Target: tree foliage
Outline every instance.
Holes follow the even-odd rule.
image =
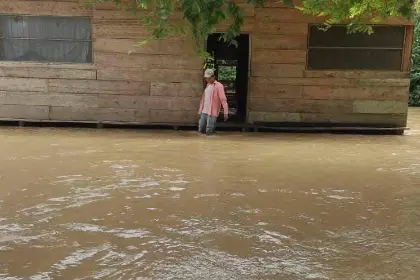
[[[308,14],[325,17],[325,24],[328,25],[347,22],[350,32],[373,32],[371,25],[365,23],[378,24],[383,22],[390,17],[395,17],[412,18],[414,12],[414,8],[416,0],[303,0],[301,5],[297,7],[299,9]]]
[[[416,22],[414,32],[414,36],[412,52],[412,59],[411,78],[410,93],[409,102],[410,106],[416,106],[420,107],[420,19],[417,19]]]
[[[219,66],[218,73],[218,79],[222,81],[236,81],[237,72],[236,70],[236,66]]]
[[[162,39],[170,35],[182,33],[191,35],[197,43],[197,49],[201,55],[205,53],[204,43],[210,33],[214,33],[216,24],[230,19],[231,24],[223,35],[222,40],[235,44],[235,37],[240,34],[240,29],[244,21],[244,13],[240,6],[233,0],[85,0],[88,5],[95,5],[102,2],[112,2],[118,5],[123,9],[129,10],[138,16],[140,23],[150,28],[150,37],[146,40],[138,43],[139,45],[150,40]],[[379,23],[390,17],[399,16],[408,18],[412,16],[414,0],[302,0],[298,3],[293,0],[277,0],[285,5],[291,5],[305,13],[325,18],[325,26],[346,21],[349,27],[349,31],[357,31],[372,32],[371,27],[365,23]],[[246,3],[261,7],[269,0],[246,0]],[[179,12],[183,15],[184,21],[177,23],[173,20],[174,14]],[[281,17],[281,10],[278,15]]]

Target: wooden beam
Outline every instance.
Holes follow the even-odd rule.
[[[76,2],[69,2],[47,1],[12,1],[0,0],[0,14],[22,15],[41,16],[78,16],[91,17],[93,13],[92,9],[87,8],[83,7],[80,3]]]
[[[414,26],[412,25],[408,25],[407,27],[406,25],[406,30],[404,46],[404,50],[402,66],[402,71],[406,72],[410,72],[411,64],[412,47],[413,43]]]
[[[56,78],[71,79],[94,80],[96,79],[96,70],[93,66],[89,64],[87,68],[85,65],[69,64],[56,64],[42,63],[20,62],[0,62],[0,77],[8,77],[31,78]]]

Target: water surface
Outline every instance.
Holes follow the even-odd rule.
[[[420,279],[420,110],[411,110],[410,115],[410,131],[404,136],[378,136],[311,134],[254,134],[224,133],[212,138],[201,137],[192,132],[178,132],[66,129],[0,128],[0,279],[254,279],[406,279]]]

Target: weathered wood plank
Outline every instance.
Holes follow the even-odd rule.
[[[396,86],[409,87],[410,83],[410,79],[408,78],[372,78],[368,79],[354,79],[352,83],[353,84],[355,84],[359,86],[368,86],[372,87],[383,86]]]
[[[0,14],[25,15],[48,16],[92,16],[93,14],[92,10],[84,7],[80,4],[76,2],[40,1],[16,1],[0,0]]]
[[[189,97],[185,98],[177,97],[171,100],[171,109],[174,110],[178,110],[193,111],[198,112],[200,100],[201,99],[197,97],[195,98]]]
[[[384,24],[393,25],[403,25],[412,26],[416,23],[415,22],[414,20],[410,20],[405,18],[397,17],[392,17],[388,19],[384,22]]]
[[[134,39],[146,37],[151,34],[146,27],[135,24],[124,22],[115,21],[111,23],[93,23],[93,38],[97,39],[98,38],[104,38],[125,39]]]
[[[370,87],[385,86],[404,87],[408,87],[410,83],[410,79],[357,79],[335,78],[289,78],[267,77],[251,77],[251,82],[254,83],[288,85],[321,85],[334,86],[332,85],[341,86],[345,86],[345,85],[357,87]]]
[[[250,111],[269,112],[277,112],[300,113],[353,113],[353,101],[335,100],[314,100],[292,99],[271,99],[255,98],[251,98],[249,106]]]
[[[404,101],[388,101],[366,100],[354,100],[353,103],[353,113],[374,114],[406,114],[408,109],[408,102]]]
[[[153,41],[144,45],[137,47],[135,46],[137,42],[142,40],[144,38],[137,38],[140,40],[130,39],[123,39],[101,38],[97,38],[93,45],[94,51],[100,53],[112,53],[129,54],[127,53],[136,54],[166,54],[181,55],[185,56],[189,55],[192,56],[196,56],[195,46],[193,40],[168,40],[170,39]]]
[[[143,11],[135,13],[131,11],[127,11],[118,9],[114,10],[110,9],[98,9],[96,8],[93,13],[93,17],[96,23],[97,22],[111,22],[115,20],[122,20],[131,21],[134,23],[138,22],[138,21],[146,16],[151,12],[147,11]],[[182,19],[184,14],[180,11],[175,11],[170,17],[169,19]]]
[[[398,127],[405,127],[406,125],[407,115],[405,114],[348,114],[335,114],[313,113],[301,113],[300,116],[302,122],[308,122],[315,123],[319,122],[326,123],[330,122],[331,123],[361,124],[394,125]]]
[[[278,64],[258,63],[252,63],[251,68],[251,77],[287,77],[291,78],[295,77],[298,78],[302,78],[305,67],[304,64],[298,65],[300,64]]]
[[[262,112],[250,111],[248,120],[250,123],[259,122],[300,122],[300,115],[299,113],[277,112]]]
[[[203,62],[201,58],[197,56],[156,55],[136,54],[128,54],[106,53],[97,52],[95,56],[95,64],[100,68],[112,67],[115,68],[132,68],[151,69],[155,68],[160,69],[182,69],[197,70],[202,69]],[[139,74],[140,74],[144,71],[140,71]]]
[[[256,33],[257,34],[252,36],[252,50],[261,49],[286,50],[290,49],[291,50],[300,50],[307,51],[307,35],[272,35]]]
[[[98,107],[98,102],[97,95],[91,94],[77,94],[43,93],[25,92],[27,93],[15,92],[0,92],[0,104],[13,105],[17,105],[40,106],[44,105],[47,106],[63,106],[86,107]]]
[[[410,72],[411,65],[412,51],[414,31],[414,26],[406,26],[406,31],[404,43],[404,52],[403,57],[402,70],[408,73]]]
[[[119,94],[117,95],[99,94],[98,97],[98,107],[103,108],[110,108],[131,109],[138,109],[140,100],[145,97],[134,95],[123,95]]]
[[[304,76],[310,78],[342,78],[355,79],[378,78],[376,79],[385,78],[401,78],[406,79],[410,77],[409,73],[405,73],[400,71],[372,71],[356,70],[352,71],[352,70],[348,71],[344,70],[345,71],[331,71],[327,70],[325,71],[305,71]]]
[[[74,107],[50,107],[50,113],[49,118],[50,120],[65,121],[117,121],[134,122],[138,119],[136,115],[136,110],[134,109],[103,108],[96,108]]]
[[[49,106],[36,106],[14,105],[0,105],[0,118],[17,119],[29,119],[44,120],[48,119],[49,110]]]
[[[251,4],[245,3],[236,2],[239,7],[243,10],[243,13],[245,18],[250,17],[254,17],[255,15],[256,10],[255,5]]]
[[[267,63],[275,63],[294,64],[298,64],[305,65],[306,61],[306,50],[261,50],[255,49],[252,53],[251,58],[252,62]]]
[[[43,62],[21,61],[0,61],[0,67],[26,68],[27,67],[38,68],[59,69],[64,69],[85,70],[92,70],[96,69],[92,64],[86,63],[70,63],[48,62]]]
[[[180,123],[196,123],[198,118],[197,115],[197,111],[173,110],[150,110],[149,121],[151,123],[175,123],[173,124]]]
[[[6,65],[0,64],[0,77],[7,77],[30,78],[45,78],[78,79],[91,80],[96,79],[96,69],[68,69],[64,68],[48,67],[47,65],[40,67],[34,66],[30,66],[14,65],[10,64]]]
[[[48,82],[48,87],[51,92],[74,93],[82,94],[85,93],[94,93],[132,95],[150,95],[150,82],[142,82],[120,81],[108,81],[86,80],[73,80],[53,79],[49,79]],[[1,82],[0,85],[1,88]]]
[[[250,98],[265,98],[269,99],[273,98],[294,99],[298,99],[302,98],[302,86],[288,85],[280,85],[266,84],[250,83]]]
[[[408,101],[408,87],[382,87],[384,86],[376,87],[355,87],[333,86],[303,86],[302,98],[307,99],[330,100],[391,100]]]
[[[118,20],[124,20],[128,21],[137,22],[141,19],[150,14],[150,11],[142,11],[134,13],[131,11],[127,11],[116,8],[117,9],[110,9],[104,8],[106,9],[96,7],[93,13],[93,17],[96,22],[104,22]],[[254,17],[255,13],[255,9],[254,5],[243,3],[245,4],[238,4],[243,10],[245,18]],[[178,20],[183,19],[183,12],[177,9],[169,18],[169,20]]]
[[[12,91],[29,92],[47,92],[48,90],[48,84],[46,79],[19,78],[7,77],[0,77],[0,90],[3,91],[7,91],[14,92]]]
[[[261,17],[268,9],[287,10],[292,10],[292,14],[298,14],[299,16],[303,16],[297,9],[293,9],[293,6],[286,5],[280,1],[275,0],[273,1],[264,1],[264,7],[256,9],[254,5],[246,3],[245,1],[234,1],[243,9],[245,17],[254,17],[259,12]],[[114,3],[105,3],[98,3],[95,7],[97,11],[101,14],[103,10],[107,11],[112,10],[120,10]],[[387,19],[384,24],[405,25],[412,25],[414,22],[401,18],[396,17]],[[133,17],[129,14],[124,17],[124,14],[119,15],[115,15],[114,19],[118,18],[128,18]],[[281,21],[282,13],[274,13],[273,17]],[[317,23],[325,20],[322,18],[312,17],[317,19]],[[174,16],[177,18],[182,18],[182,14],[177,11],[180,15]],[[295,5],[299,5],[302,1],[294,1]],[[111,19],[112,19],[112,14],[105,17]],[[285,18],[290,19],[290,14]],[[72,1],[77,2],[77,0],[67,0]],[[312,16],[304,15],[306,17],[310,17]]]
[[[308,24],[306,23],[287,23],[267,22],[255,20],[254,30],[255,34],[259,34],[292,35],[292,36],[299,35],[307,35],[308,33]]]
[[[305,14],[303,14],[300,10],[293,8],[257,8],[255,15],[256,21],[273,23],[277,22],[284,23],[288,22],[303,23],[315,23],[319,22],[322,23],[325,19]]]
[[[241,32],[244,33],[248,33],[253,32],[255,24],[255,20],[254,17],[246,17],[245,16],[243,25],[241,27]],[[215,26],[216,32],[222,32],[226,31],[233,21],[231,20],[227,20],[225,21],[220,23]]]
[[[198,70],[160,69],[152,69],[145,71],[132,70],[116,68],[106,68],[102,69],[98,69],[98,80],[119,81],[149,81],[172,82],[184,82],[199,83],[202,79],[202,69]]]
[[[96,9],[94,10],[120,10],[120,6],[119,8],[114,2],[98,2],[100,3],[96,3],[94,8]],[[127,1],[125,0],[120,1],[123,3],[124,3]]]
[[[111,2],[104,2],[102,3],[98,3],[95,5],[96,9],[100,10],[101,9],[107,10],[111,9],[117,10],[115,9],[120,9],[115,3]],[[254,6],[250,4],[249,5],[247,0],[236,0],[235,3],[239,5],[241,7],[249,6],[253,7]],[[120,1],[122,4],[126,4],[132,2],[132,0],[122,0]],[[71,1],[75,2],[80,1],[86,1],[84,0],[58,0],[61,1]],[[279,0],[277,0],[271,0],[268,2],[275,2]],[[37,0],[32,0],[35,1],[39,1]],[[45,0],[40,0],[43,1]]]
[[[203,85],[199,83],[195,84],[191,83],[179,83],[157,82],[152,82],[150,92],[151,96],[160,96],[177,97],[175,96],[184,97],[198,97],[202,95],[203,89]]]
[[[173,110],[198,111],[200,98],[182,97],[172,97],[154,96],[150,96],[152,97],[147,97],[140,99],[139,104],[139,110],[149,110],[153,109],[158,110]]]

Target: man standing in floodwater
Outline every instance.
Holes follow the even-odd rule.
[[[228,117],[228,107],[227,100],[224,89],[223,85],[215,79],[215,74],[213,69],[207,69],[204,74],[204,78],[207,80],[207,85],[204,91],[201,99],[199,113],[200,117],[199,124],[199,132],[204,134],[210,135],[214,134],[217,117],[219,116],[221,107],[223,107],[224,115],[224,120],[227,121]]]

